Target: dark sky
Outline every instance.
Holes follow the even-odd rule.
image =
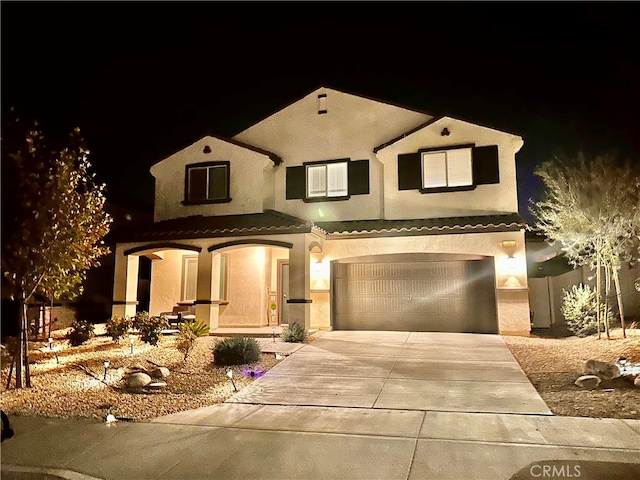
[[[111,198],[126,196],[152,203],[153,182],[149,166],[208,133],[225,137],[234,134],[322,85],[357,93],[435,114],[447,114],[522,135],[526,144],[517,156],[522,214],[526,214],[528,197],[537,195],[531,173],[536,165],[557,153],[618,151],[622,156],[640,159],[640,39],[640,5],[635,2],[352,2],[67,2],[1,2],[1,89],[3,113],[12,105],[22,117],[38,119],[47,135],[58,136],[79,126],[88,144],[99,179],[107,183]]]

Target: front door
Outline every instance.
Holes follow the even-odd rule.
[[[289,297],[289,263],[285,261],[281,261],[279,264],[279,300],[280,308],[279,310],[280,314],[279,323],[285,325],[289,325],[288,310],[288,306],[287,301]]]

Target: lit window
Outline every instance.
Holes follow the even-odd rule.
[[[228,254],[224,253],[220,256],[219,282],[219,300],[228,300]]]
[[[473,185],[472,160],[472,148],[462,148],[449,150],[422,152],[422,162],[422,187],[426,189],[433,188],[453,187],[468,186]]]
[[[223,202],[229,201],[229,162],[221,162],[219,163],[192,165],[187,166],[187,178],[186,201],[192,203]]]
[[[307,165],[307,198],[330,197],[342,197],[348,195],[348,162],[334,162],[336,163],[317,164]]]

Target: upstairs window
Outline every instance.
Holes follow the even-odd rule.
[[[306,165],[307,189],[307,198],[338,197],[344,197],[348,195],[348,162],[335,162],[337,163],[315,164]]]
[[[221,203],[231,201],[229,194],[230,166],[229,162],[212,162],[200,164],[188,165],[186,169],[186,174],[185,203],[189,204],[212,203]]]
[[[439,188],[448,188],[469,186],[473,185],[472,152],[472,148],[463,148],[439,151],[421,152],[422,185],[422,189]]]

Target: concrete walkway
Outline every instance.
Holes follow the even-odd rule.
[[[640,421],[552,416],[498,336],[383,332],[332,332],[298,350],[224,404],[161,417],[148,422],[107,424],[91,421],[18,417],[11,419],[17,435],[1,445],[2,480],[61,479],[148,479],[261,479],[420,480],[424,479],[479,480],[556,478],[629,480],[640,478]]]

